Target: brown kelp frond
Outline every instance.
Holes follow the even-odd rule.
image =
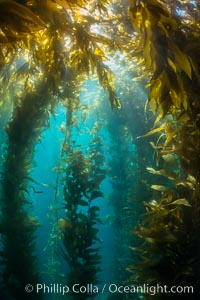
[[[147,1],[130,1],[130,15],[133,26],[139,38],[138,50],[136,54],[143,57],[146,69],[149,70],[151,78],[148,85],[149,89],[149,94],[148,99],[151,109],[155,113],[159,110],[162,116],[164,116],[168,113],[173,113],[178,109],[182,109],[191,112],[191,104],[188,86],[192,80],[196,78],[198,81],[199,76],[196,65],[196,58],[189,55],[187,48],[191,41],[188,38],[185,33],[181,28],[181,24],[180,19],[173,17],[166,6],[162,5],[159,1],[149,0]]]
[[[25,38],[26,35],[44,28],[46,26],[42,19],[35,14],[30,9],[23,5],[15,1],[11,0],[1,0],[0,3],[0,29],[1,27],[0,43],[10,43],[15,42],[21,39]]]
[[[94,169],[92,167],[91,163],[85,156],[85,155],[78,150],[75,150],[70,153],[68,163],[67,161],[66,182],[64,189],[65,213],[65,218],[59,220],[59,223],[62,228],[63,236],[63,242],[64,246],[63,251],[64,258],[68,264],[71,270],[69,274],[67,274],[68,282],[70,286],[77,282],[83,285],[89,282],[97,282],[97,274],[100,269],[99,267],[100,257],[98,253],[98,248],[94,246],[99,240],[97,236],[99,230],[96,227],[100,220],[98,216],[99,210],[99,206],[93,205],[93,201],[97,198],[102,196],[102,194],[99,190],[99,185],[103,178],[97,169],[95,169],[99,165],[93,165]],[[102,177],[100,181],[96,180],[100,177]],[[92,158],[96,161],[95,157]]]
[[[118,21],[120,14],[115,16],[115,11],[112,5],[109,1],[50,1],[27,1],[26,4],[20,4],[14,0],[10,0],[8,6],[5,1],[1,1],[2,11],[2,16],[0,24],[0,42],[2,45],[0,52],[1,66],[2,72],[7,74],[5,84],[9,81],[15,82],[20,80],[17,73],[9,71],[11,63],[19,58],[26,57],[30,68],[23,70],[23,79],[24,83],[31,78],[32,83],[45,78],[48,73],[49,86],[54,94],[61,96],[62,92],[62,87],[66,80],[66,71],[69,67],[77,76],[79,86],[92,72],[98,76],[100,85],[106,90],[111,106],[120,108],[121,104],[115,92],[114,79],[111,70],[106,63],[111,55],[119,48],[121,38],[118,28],[121,26]],[[113,29],[112,18],[115,18],[116,27],[115,38],[114,42],[112,33]],[[116,8],[116,14],[121,8]],[[112,8],[108,13],[108,7]],[[124,39],[128,38],[127,34]]]
[[[138,183],[139,179],[137,179],[139,167],[134,159],[137,154],[136,153],[135,145],[132,144],[131,136],[128,130],[126,121],[125,121],[120,114],[117,116],[110,116],[108,119],[107,129],[111,140],[109,147],[109,153],[112,153],[108,162],[108,176],[112,187],[112,191],[109,196],[109,201],[113,208],[112,214],[105,217],[105,223],[111,227],[115,234],[114,245],[113,249],[115,249],[112,260],[113,280],[117,284],[124,282],[128,275],[126,268],[128,262],[132,260],[132,254],[129,248],[129,243],[133,242],[133,236],[129,231],[136,223],[135,216],[139,215],[140,205],[137,201],[137,193],[139,192]],[[140,197],[144,196],[140,192]],[[113,118],[116,118],[114,123]]]
[[[199,238],[197,233],[199,229],[199,206],[198,199],[193,199],[193,203],[191,200],[184,198],[178,198],[177,192],[174,188],[164,193],[160,201],[158,202],[154,200],[148,203],[145,203],[147,210],[143,221],[138,226],[134,233],[141,238],[142,243],[139,249],[132,249],[139,260],[136,264],[128,267],[128,270],[133,273],[129,279],[130,281],[135,281],[139,283],[146,282],[153,285],[158,283],[163,285],[165,284],[170,287],[173,284],[177,285],[186,283],[192,285],[196,288],[196,279],[199,275],[199,260],[196,256],[192,257],[197,250],[199,243]],[[163,296],[158,294],[158,299],[162,299]]]
[[[166,118],[166,120],[161,123],[161,126],[153,129],[144,135],[142,137],[147,137],[161,132],[156,144],[151,143],[157,154],[157,165],[161,158],[167,163],[172,164],[172,159],[174,164],[178,157],[181,164],[182,169],[190,175],[194,176],[195,178],[199,178],[199,171],[197,166],[199,163],[199,153],[200,149],[199,136],[199,131],[193,121],[186,118],[178,114],[178,118],[173,120],[170,118]]]
[[[199,48],[199,24],[197,16],[198,2],[182,1],[159,1],[155,0],[135,1],[130,1],[130,15],[135,34],[138,39],[134,49],[134,55],[145,67],[149,75],[148,92],[148,102],[153,113],[158,113],[153,129],[144,134],[143,138],[157,136],[157,142],[150,142],[156,154],[156,168],[150,166],[146,168],[155,178],[151,187],[154,192],[154,199],[145,202],[147,211],[137,229],[132,231],[137,236],[141,238],[141,246],[133,249],[138,258],[138,262],[127,269],[134,274],[129,279],[140,283],[147,282],[153,284],[159,283],[168,285],[189,283],[195,287],[194,299],[198,299],[199,261],[199,236],[197,232],[199,228],[199,182],[200,178],[199,167],[200,152],[199,135],[199,98],[198,91],[200,86],[199,75],[200,60],[197,52]],[[155,299],[166,299],[167,295],[158,295]],[[145,295],[146,300],[151,296]],[[193,7],[194,11],[187,9]]]
[[[48,116],[46,113],[47,100],[50,95],[46,94],[46,101],[44,101],[44,91],[48,91],[46,84],[38,86],[37,94],[33,92],[26,93],[25,98],[21,105],[16,105],[11,120],[7,126],[6,131],[8,135],[8,140],[6,144],[6,152],[4,157],[1,196],[3,219],[2,217],[3,234],[2,232],[3,245],[2,256],[4,261],[3,276],[3,285],[8,294],[16,299],[24,298],[26,293],[24,289],[27,280],[33,284],[37,283],[39,279],[35,254],[34,252],[35,236],[35,232],[39,225],[38,220],[27,212],[30,207],[29,192],[29,183],[31,179],[29,175],[32,167],[33,152],[35,143],[37,143],[40,134],[44,127],[47,126]],[[35,298],[35,292],[31,297]]]

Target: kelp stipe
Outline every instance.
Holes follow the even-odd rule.
[[[34,147],[42,130],[46,125],[48,118],[45,109],[47,102],[44,100],[48,98],[46,83],[39,85],[37,94],[27,92],[24,99],[23,104],[14,106],[12,118],[6,129],[7,137],[7,152],[3,164],[2,193],[2,235],[3,244],[2,255],[4,265],[3,272],[3,278],[4,290],[15,299],[27,299],[25,298],[35,299],[37,293],[33,292],[29,296],[25,290],[26,283],[34,285],[39,282],[38,272],[35,254],[35,231],[38,225],[37,220],[29,214],[30,203],[29,196],[28,186],[30,178],[29,174],[32,166],[33,152]],[[38,300],[41,295],[37,295]]]
[[[125,268],[127,264],[131,259],[131,255],[129,245],[131,236],[128,230],[133,227],[134,220],[132,217],[132,211],[134,204],[134,198],[131,204],[129,201],[129,197],[130,189],[135,187],[134,182],[134,172],[137,168],[134,164],[134,160],[130,159],[134,157],[134,146],[131,142],[131,139],[126,126],[123,121],[121,114],[120,113],[114,116],[109,115],[107,129],[110,141],[109,144],[109,150],[110,156],[108,160],[108,177],[112,187],[112,191],[109,196],[109,202],[113,209],[113,215],[110,216],[111,220],[110,225],[115,234],[114,243],[114,248],[113,257],[110,263],[113,276],[114,277],[110,279],[117,284],[124,282],[128,275]]]

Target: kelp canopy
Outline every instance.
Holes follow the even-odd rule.
[[[123,100],[116,94],[115,79],[108,61],[113,57],[121,62],[132,77],[136,77],[146,89],[148,96],[146,108],[139,107],[144,114],[150,109],[155,116],[154,126],[143,133],[135,143],[140,143],[148,137],[155,155],[155,166],[146,165],[147,170],[155,179],[155,184],[151,185],[154,199],[149,195],[145,200],[146,212],[141,223],[132,232],[142,239],[141,245],[136,248],[132,247],[139,262],[126,267],[132,274],[128,280],[132,282],[142,283],[147,282],[153,284],[159,283],[171,285],[191,284],[198,290],[200,275],[200,241],[199,237],[200,223],[199,219],[200,205],[199,181],[200,145],[199,133],[200,121],[199,93],[200,83],[200,1],[175,0],[171,1],[145,0],[116,1],[102,0],[87,1],[83,0],[30,0],[24,1],[0,0],[0,120],[3,126],[6,114],[12,115],[6,126],[7,141],[6,154],[3,159],[2,182],[2,244],[3,278],[2,282],[16,299],[20,299],[25,295],[20,291],[28,279],[31,283],[38,282],[37,273],[34,265],[33,244],[36,222],[31,222],[25,208],[28,203],[27,190],[32,162],[34,146],[40,138],[40,132],[49,125],[49,118],[60,102],[66,108],[67,124],[69,128],[73,125],[72,116],[81,107],[78,100],[81,84],[92,75],[97,77],[100,85],[106,92],[112,109],[117,108],[123,110]],[[121,88],[127,91],[132,82],[121,80]],[[163,185],[156,181],[159,176],[166,178]],[[69,162],[64,174],[70,174]],[[26,264],[26,269],[22,272],[19,267]],[[165,299],[163,295],[157,295],[157,299]],[[14,246],[18,255],[12,255]],[[90,243],[96,238],[94,234],[90,239]],[[66,230],[65,239],[70,234]],[[138,192],[137,201],[141,198]],[[95,211],[94,219],[98,219]],[[88,206],[90,211],[90,200]]]

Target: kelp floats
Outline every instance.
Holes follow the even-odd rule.
[[[162,169],[146,168],[150,173],[168,179],[168,184],[159,185],[155,184],[151,186],[155,193],[156,198],[146,203],[147,211],[137,230],[133,230],[143,241],[143,245],[135,249],[140,261],[134,266],[128,268],[133,274],[130,279],[139,282],[147,282],[153,285],[157,283],[165,284],[169,287],[173,285],[191,285],[194,289],[193,299],[197,299],[199,290],[198,282],[200,277],[199,268],[200,264],[199,251],[199,213],[200,209],[199,202],[199,163],[199,97],[197,91],[200,84],[199,79],[199,65],[198,50],[200,45],[198,31],[200,26],[186,11],[179,1],[176,1],[180,10],[182,9],[182,18],[177,11],[175,15],[170,14],[170,7],[163,1],[130,1],[130,13],[133,26],[137,33],[138,38],[138,57],[143,57],[142,62],[149,72],[150,80],[148,85],[149,89],[148,101],[154,114],[158,111],[158,116],[155,122],[155,128],[148,132],[144,137],[160,133],[156,143],[152,143],[157,159],[157,165]],[[155,299],[165,299],[168,295],[157,294]],[[188,299],[189,295],[181,295],[181,297]],[[184,16],[188,18],[188,22],[184,21]],[[189,30],[192,25],[193,33]],[[191,9],[193,5],[188,3]],[[147,300],[151,296],[146,296]],[[177,293],[174,297],[178,297]]]

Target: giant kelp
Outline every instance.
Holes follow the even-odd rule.
[[[99,78],[100,83],[107,91],[112,106],[119,103],[114,91],[114,86],[110,70],[104,63],[105,55],[100,47],[101,43],[107,45],[107,49],[112,48],[109,38],[88,31],[91,23],[96,22],[95,17],[100,18],[97,12],[106,11],[106,2],[101,1],[91,8],[87,2],[84,12],[80,12],[85,1],[24,1],[11,1],[0,1],[2,18],[0,24],[1,30],[1,85],[5,92],[1,99],[1,105],[13,105],[13,111],[10,123],[7,128],[8,145],[3,168],[2,192],[3,212],[3,245],[2,253],[5,265],[4,274],[4,283],[9,293],[13,294],[16,299],[24,297],[24,287],[27,279],[33,284],[38,281],[34,268],[35,262],[33,255],[34,251],[34,231],[36,223],[26,212],[29,176],[33,155],[34,144],[39,140],[39,134],[46,125],[50,112],[54,110],[60,98],[70,102],[74,100],[69,96],[71,74],[75,74],[77,84],[81,83],[90,72],[96,72]],[[97,208],[91,207],[88,201],[88,216],[96,220]],[[96,179],[91,195],[90,201],[100,195],[95,189],[100,182]],[[96,233],[96,229],[92,226],[88,231],[92,232],[91,243]],[[20,265],[25,265],[26,269],[22,269]],[[17,251],[12,251],[16,244]],[[12,87],[14,92],[9,94]]]
[[[3,274],[3,284],[5,291],[16,299],[27,296],[24,290],[27,281],[38,283],[38,273],[35,262],[34,246],[35,236],[34,232],[38,225],[38,221],[27,212],[30,206],[28,184],[30,179],[29,174],[32,165],[33,151],[33,147],[47,119],[46,113],[44,106],[46,103],[43,98],[46,87],[45,84],[38,87],[38,95],[27,93],[25,105],[15,107],[13,118],[6,129],[9,139],[7,142],[5,159],[3,165],[2,188],[1,203],[2,201],[2,240],[3,246],[2,253],[4,269],[2,270]],[[35,292],[31,297],[35,298]],[[23,118],[23,123],[21,122]]]
[[[113,254],[112,265],[113,274],[114,278],[112,280],[119,284],[125,280],[127,276],[125,269],[125,267],[131,259],[131,254],[129,250],[129,245],[131,236],[128,230],[134,226],[134,219],[132,216],[133,213],[138,213],[137,201],[135,196],[136,184],[136,176],[138,168],[136,160],[134,158],[136,154],[135,151],[135,147],[132,143],[131,137],[121,114],[116,116],[109,116],[107,123],[107,130],[109,134],[110,141],[109,150],[112,154],[108,161],[108,177],[112,187],[112,191],[109,197],[109,201],[113,208],[113,216],[111,216],[111,225],[115,233],[114,245],[115,249],[115,253]]]
[[[98,235],[99,230],[97,225],[101,223],[99,216],[99,206],[93,202],[98,198],[102,196],[102,192],[100,190],[100,184],[105,177],[105,170],[103,164],[104,157],[101,148],[101,140],[98,134],[98,126],[96,123],[93,132],[94,135],[90,143],[90,150],[89,157],[78,149],[77,150],[75,145],[71,146],[72,140],[71,141],[72,136],[68,135],[67,142],[63,155],[64,159],[63,163],[66,164],[66,174],[64,180],[63,201],[64,203],[65,213],[64,217],[58,220],[59,223],[62,230],[63,244],[61,248],[61,253],[69,268],[69,270],[66,274],[67,281],[70,288],[76,283],[82,286],[87,286],[87,284],[92,282],[94,284],[98,282],[98,273],[100,270],[99,240]],[[76,299],[86,299],[91,296],[87,293],[83,294],[78,294],[74,293],[73,296]]]
[[[142,55],[144,63],[147,69],[152,75],[149,84],[149,103],[153,112],[156,112],[158,108],[162,117],[169,113],[174,113],[180,110],[185,110],[190,116],[191,112],[191,106],[193,106],[192,113],[198,108],[198,102],[196,97],[195,87],[192,91],[193,101],[191,99],[189,84],[193,83],[197,83],[199,76],[197,64],[197,55],[194,55],[194,51],[198,51],[198,38],[195,38],[195,32],[189,36],[187,31],[186,24],[182,25],[180,18],[172,17],[166,6],[157,1],[140,1],[137,5],[135,1],[130,1],[131,5],[130,10],[130,14],[134,29],[139,33],[141,37],[138,42],[138,54]],[[196,31],[198,30],[198,26],[196,26]],[[193,55],[189,53],[193,51]]]
[[[198,250],[199,240],[198,235],[199,199],[199,94],[199,21],[197,21],[199,5],[196,1],[159,1],[155,0],[139,1],[130,0],[130,13],[133,31],[128,20],[125,1],[117,1],[51,0],[15,1],[0,1],[1,16],[0,27],[0,65],[2,93],[0,105],[13,107],[11,119],[7,127],[8,145],[4,161],[2,183],[3,223],[1,227],[3,231],[4,248],[1,253],[3,258],[10,258],[5,261],[4,281],[8,289],[21,299],[18,282],[22,285],[26,282],[24,276],[15,266],[16,261],[22,262],[26,261],[30,280],[36,281],[33,265],[33,239],[35,224],[26,211],[28,186],[34,144],[39,140],[39,134],[47,123],[48,117],[55,109],[58,103],[67,104],[66,127],[68,131],[62,151],[66,159],[66,163],[62,169],[65,173],[65,191],[68,187],[75,189],[71,174],[80,181],[82,189],[86,188],[85,193],[77,195],[79,207],[87,207],[88,216],[82,215],[76,220],[78,225],[84,223],[85,232],[92,232],[90,240],[87,240],[86,233],[82,233],[87,243],[91,245],[97,233],[96,228],[89,226],[86,220],[90,215],[92,187],[88,190],[89,177],[96,176],[91,170],[92,161],[79,149],[70,148],[70,124],[75,124],[77,116],[74,112],[79,104],[74,97],[80,85],[91,74],[96,74],[100,84],[106,91],[112,107],[121,106],[115,91],[114,78],[106,60],[117,52],[137,62],[139,73],[145,72],[146,77],[150,79],[148,85],[148,103],[153,113],[158,113],[154,128],[145,135],[151,138],[153,133],[158,134],[157,141],[153,140],[151,144],[156,156],[158,169],[148,164],[150,160],[143,156],[148,155],[141,138],[137,140],[137,165],[141,167],[142,173],[148,166],[149,176],[153,173],[155,180],[151,187],[155,192],[155,199],[151,202],[150,197],[143,190],[149,191],[148,182],[142,178],[137,182],[136,193],[132,193],[132,198],[138,197],[137,201],[146,198],[147,213],[137,231],[137,235],[142,238],[145,242],[138,252],[142,263],[128,268],[135,273],[131,280],[146,281],[145,272],[151,275],[151,282],[171,282],[162,271],[168,261],[168,268],[171,279],[180,284],[187,281],[195,285],[199,277],[198,268],[199,261]],[[69,229],[74,216],[81,212],[75,204],[72,215],[65,215],[59,223],[65,230],[64,241],[75,238]],[[11,249],[12,244],[18,244],[17,260]],[[135,129],[131,129],[131,116],[126,124],[135,139]],[[95,208],[92,217],[98,224],[98,209]],[[96,276],[98,258],[95,264],[90,265]],[[95,190],[98,194],[98,185],[103,177],[99,176]],[[73,242],[76,249],[80,250],[80,242]],[[69,245],[65,242],[65,253],[70,252]],[[188,237],[190,228],[194,228],[192,237]],[[19,233],[23,238],[19,240],[13,237]],[[185,234],[188,238],[185,244],[181,239]],[[193,218],[193,223],[188,221],[187,214]],[[166,179],[160,185],[160,175]],[[71,207],[65,194],[66,206]],[[192,252],[196,254],[191,259],[188,253]],[[17,220],[18,227],[14,225],[11,220]],[[77,165],[77,160],[81,161],[80,169]],[[170,235],[172,228],[176,234]],[[165,239],[161,232],[167,233]],[[139,128],[139,136],[143,134]],[[149,256],[153,260],[144,259]],[[181,253],[185,253],[186,260]],[[167,246],[164,252],[163,245]]]
[[[108,160],[108,177],[112,187],[112,191],[109,197],[109,201],[113,208],[113,214],[110,218],[110,223],[115,234],[114,239],[114,247],[115,251],[111,260],[113,273],[112,281],[119,285],[126,282],[129,270],[126,268],[128,264],[135,264],[136,256],[131,250],[130,245],[139,246],[141,243],[137,236],[132,234],[131,228],[135,227],[139,220],[140,216],[144,209],[142,203],[145,199],[153,194],[149,184],[151,177],[145,169],[146,164],[153,161],[153,152],[150,156],[150,150],[149,141],[143,144],[136,138],[141,129],[141,123],[144,127],[149,125],[150,121],[147,121],[145,116],[137,115],[140,111],[137,106],[130,104],[128,97],[133,97],[134,93],[130,93],[130,87],[128,91],[121,85],[123,92],[122,101],[125,96],[123,108],[126,112],[122,110],[115,117],[111,113],[107,113],[107,130],[110,138],[109,149],[112,154]],[[109,295],[107,299],[125,299],[124,294],[117,293],[113,295]],[[134,119],[134,128],[132,125],[132,119]],[[137,100],[137,94],[134,99],[132,102]]]
[[[198,119],[199,109],[199,97],[197,93],[197,86],[199,86],[199,65],[197,52],[199,47],[198,22],[195,23],[195,15],[187,14],[187,10],[183,3],[178,6],[174,15],[170,14],[170,6],[165,5],[165,1],[153,1],[131,1],[130,12],[134,29],[138,32],[138,51],[136,55],[142,55],[144,64],[149,73],[150,79],[148,86],[149,90],[148,101],[154,113],[159,112],[153,129],[144,135],[144,137],[158,134],[157,142],[152,144],[157,157],[157,164],[161,169],[148,168],[149,172],[155,175],[161,175],[169,180],[167,185],[154,184],[151,188],[161,194],[161,201],[158,194],[150,203],[146,203],[147,211],[136,233],[144,242],[143,246],[133,250],[138,252],[139,263],[129,268],[134,274],[130,279],[134,281],[166,284],[170,286],[175,283],[177,285],[191,284],[194,288],[194,298],[198,298],[199,258],[199,237],[197,233],[199,229],[199,167],[199,123]],[[158,295],[157,299],[164,299],[167,295]],[[183,18],[184,14],[189,19],[187,23]],[[187,24],[192,24],[193,34],[190,28]],[[182,10],[182,18],[180,12],[180,6]]]

